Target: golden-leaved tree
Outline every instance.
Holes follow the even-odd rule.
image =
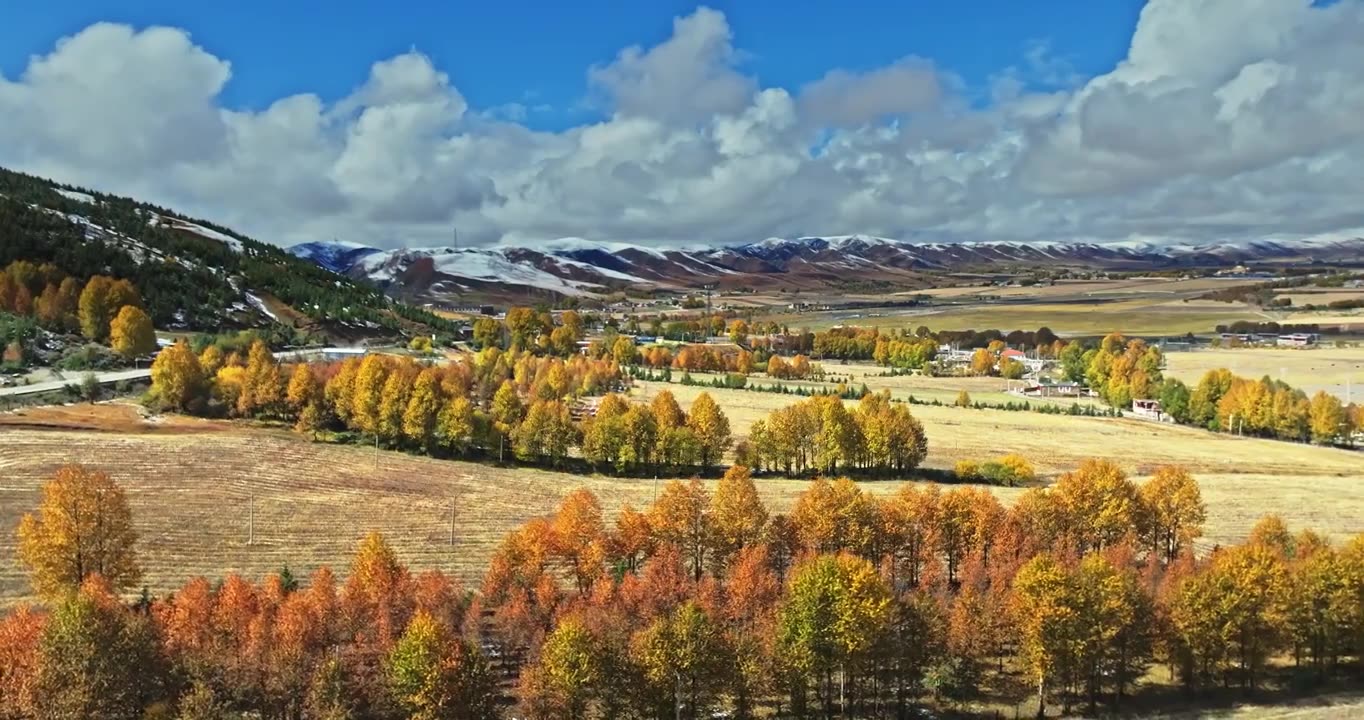
[[[117,313],[110,325],[110,340],[113,350],[127,358],[146,355],[156,349],[157,343],[151,320],[142,309],[134,305],[125,305]]]
[[[183,339],[159,353],[151,368],[152,392],[162,403],[171,409],[178,410],[190,409],[203,399],[206,384],[204,372],[198,358]]]
[[[42,489],[42,499],[36,513],[24,515],[19,527],[19,557],[29,570],[34,589],[43,597],[56,597],[79,586],[87,577],[99,575],[116,589],[127,589],[135,586],[141,576],[135,553],[136,533],[132,526],[132,518],[123,489],[105,473],[74,465],[60,467]]]
[[[686,423],[696,436],[700,449],[700,460],[703,468],[707,468],[720,459],[731,444],[732,438],[729,423],[727,418],[709,394],[702,392],[693,402]]]

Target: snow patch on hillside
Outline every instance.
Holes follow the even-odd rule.
[[[250,305],[275,322],[281,322],[276,314],[269,310],[261,298],[248,292],[243,295]]]
[[[88,194],[76,191],[54,188],[55,192],[69,199],[89,204],[96,204],[95,198]]]
[[[225,234],[197,224],[175,218],[170,218],[162,216],[154,216],[149,222],[153,225],[163,226],[175,230],[186,231],[211,240],[215,240],[226,245],[235,252],[243,252],[243,247],[240,241],[235,238]]]

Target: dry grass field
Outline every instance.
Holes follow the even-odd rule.
[[[580,485],[594,489],[611,515],[627,502],[641,508],[653,500],[655,481],[578,475],[430,459],[357,447],[310,443],[286,431],[175,417],[144,418],[131,404],[53,408],[0,416],[0,605],[22,599],[29,591],[14,557],[14,530],[22,514],[36,505],[40,483],[61,463],[80,462],[108,471],[127,488],[141,538],[140,549],[150,588],[165,591],[198,574],[215,577],[234,571],[257,577],[285,565],[302,574],[320,565],[344,566],[357,540],[370,529],[384,532],[413,567],[444,569],[474,586],[501,536],[528,518],[551,511],[565,494]],[[1260,514],[1278,511],[1293,527],[1314,527],[1338,539],[1364,530],[1364,454],[1217,434],[1135,420],[1043,415],[1036,413],[914,406],[930,440],[929,467],[949,467],[958,459],[978,459],[1019,451],[1051,477],[1090,456],[1109,456],[1138,476],[1165,462],[1186,464],[1199,478],[1210,513],[1204,545],[1240,541]],[[731,418],[736,434],[742,435],[756,418],[799,398],[751,391],[710,390]],[[758,483],[765,501],[776,511],[788,510],[807,482],[764,478]],[[702,388],[670,385],[685,407]],[[640,382],[634,396],[646,400],[665,385]],[[877,494],[894,492],[903,482],[873,482],[865,486]],[[991,488],[1006,504],[1014,501],[1020,489]],[[455,520],[455,543],[450,545],[451,509]],[[248,525],[254,526],[254,542],[248,544]]]
[[[1358,401],[1364,398],[1364,347],[1320,347],[1311,349],[1287,348],[1228,348],[1168,353],[1165,373],[1193,385],[1210,369],[1226,368],[1239,375],[1258,378],[1267,375],[1275,379],[1280,379],[1311,394],[1321,390],[1334,394],[1343,400],[1352,399]]]
[[[930,445],[927,467],[949,468],[960,459],[980,460],[1015,451],[1030,459],[1042,473],[1053,475],[1073,468],[1086,457],[1110,457],[1136,476],[1148,475],[1158,465],[1175,463],[1188,467],[1200,481],[1209,510],[1207,542],[1232,542],[1243,538],[1261,514],[1280,512],[1292,526],[1310,526],[1341,538],[1364,530],[1364,453],[1228,435],[1128,418],[1099,418],[949,407],[914,406],[911,411],[923,422]],[[752,422],[796,399],[789,396],[738,390],[721,390],[656,383],[638,383],[636,394],[645,400],[668,386],[685,409],[700,391],[710,392],[730,418],[733,432],[743,436]],[[1020,491],[1007,488],[993,488],[1007,502]]]
[[[845,324],[882,328],[888,330],[925,325],[933,330],[998,329],[1006,332],[1017,329],[1032,330],[1045,326],[1062,335],[1098,335],[1116,331],[1137,335],[1168,335],[1212,332],[1217,325],[1242,320],[1264,320],[1268,317],[1256,308],[1240,303],[1171,300],[1167,295],[1147,296],[1138,298],[1084,299],[1063,302],[1040,296],[1037,302],[981,303],[926,306],[901,309],[817,312],[775,316],[774,320],[791,326],[817,330]]]
[[[1331,302],[1344,301],[1355,301],[1364,299],[1364,290],[1356,289],[1295,288],[1290,291],[1277,294],[1275,298],[1287,298],[1291,300],[1293,305],[1297,307],[1308,305],[1324,306]]]

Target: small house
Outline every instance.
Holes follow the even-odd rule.
[[[1169,418],[1162,412],[1160,401],[1153,399],[1135,399],[1132,404],[1133,413],[1138,417],[1158,421],[1165,421]]]

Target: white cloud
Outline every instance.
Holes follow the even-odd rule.
[[[804,86],[801,95],[802,110],[809,121],[819,126],[856,127],[867,123],[884,120],[887,116],[902,115],[935,108],[941,101],[943,92],[938,74],[930,61],[909,56],[888,66],[863,73],[853,73],[843,70],[832,70],[819,80]]]
[[[536,242],[568,235],[633,243],[735,242],[802,233],[866,233],[946,239],[1105,241],[1132,237],[1204,240],[1320,233],[1364,226],[1358,200],[1364,187],[1364,3],[1347,0],[1319,8],[1306,0],[1150,0],[1142,14],[1126,57],[1110,74],[1085,80],[1044,42],[1019,49],[1019,67],[1002,69],[986,89],[972,89],[930,60],[910,57],[867,71],[832,70],[798,90],[764,86],[741,68],[743,55],[723,14],[704,8],[674,21],[672,36],[654,45],[625,48],[609,63],[586,69],[586,83],[605,118],[557,133],[524,127],[530,103],[472,109],[444,70],[416,50],[376,62],[350,95],[332,104],[307,94],[281,98],[261,111],[224,108],[220,95],[232,70],[178,29],[95,24],[31,60],[20,77],[0,81],[0,164],[179,207],[278,243],[335,238],[384,245],[445,243],[456,226],[462,242]]]

